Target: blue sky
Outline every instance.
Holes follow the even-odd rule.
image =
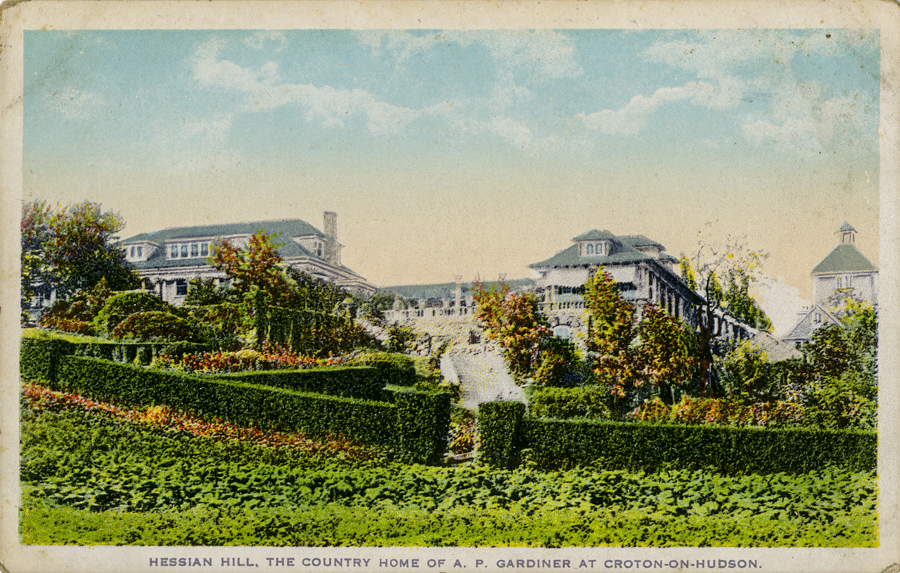
[[[128,224],[124,236],[164,227],[297,216],[320,226],[322,210],[337,210],[345,263],[379,285],[449,281],[454,276],[526,276],[528,263],[544,259],[569,245],[570,238],[592,228],[653,237],[675,255],[695,249],[698,239],[714,241],[745,234],[749,246],[771,252],[767,267],[780,290],[810,298],[810,270],[834,247],[837,227],[846,219],[860,231],[859,246],[877,264],[878,201],[879,39],[877,31],[837,30],[620,31],[616,30],[353,31],[349,30],[183,31],[26,31],[25,42],[24,196],[65,203],[91,199],[121,213]]]

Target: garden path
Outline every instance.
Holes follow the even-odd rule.
[[[452,365],[453,371],[460,384],[462,405],[468,409],[476,410],[480,403],[500,400],[525,402],[526,398],[521,388],[515,384],[508,372],[501,356],[496,351],[479,344],[456,347],[446,355]]]

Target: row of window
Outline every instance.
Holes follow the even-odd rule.
[[[211,243],[205,242],[193,242],[189,243],[178,243],[169,245],[169,259],[190,258],[207,257],[209,254]]]
[[[586,255],[608,255],[609,253],[610,241],[603,241],[596,243],[588,243],[586,246]]]
[[[130,249],[130,258],[141,258],[143,257],[142,246],[131,246]]]

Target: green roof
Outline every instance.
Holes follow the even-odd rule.
[[[615,240],[618,238],[607,230],[599,231],[594,229],[576,237],[572,239],[573,241],[588,240]]]
[[[856,231],[849,223],[845,221],[842,225],[839,230],[841,232],[852,231]]]
[[[160,246],[147,261],[133,262],[136,269],[157,268],[192,267],[209,266],[204,257],[181,259],[167,259],[165,248],[165,243],[185,241],[203,238],[214,239],[237,235],[251,235],[261,230],[271,237],[275,235],[274,242],[279,244],[278,253],[284,259],[304,257],[325,261],[290,239],[292,237],[313,235],[325,239],[333,239],[305,221],[297,219],[278,220],[173,228],[136,235],[120,242],[119,247],[142,242],[150,242]],[[339,267],[352,273],[348,267]]]
[[[841,244],[836,247],[828,256],[813,269],[812,274],[826,273],[876,271],[876,267],[852,244]]]
[[[645,261],[656,260],[655,257],[641,252],[627,244],[619,241],[613,241],[613,250],[609,255],[601,256],[594,255],[588,256],[579,256],[579,249],[577,244],[572,245],[546,260],[528,265],[532,268],[545,267],[586,266],[614,264],[624,264]]]
[[[652,246],[650,247],[655,247],[661,250],[665,250],[665,247],[659,243],[643,235],[626,235],[624,236],[618,237],[624,242],[636,248]]]
[[[455,297],[456,282],[447,283],[410,285],[402,285],[379,288],[376,292],[385,292],[397,294],[408,300],[437,299],[449,299]],[[502,282],[514,290],[533,287],[536,283],[530,278],[519,279],[506,280]],[[474,286],[474,282],[461,283],[462,297],[468,296]],[[498,287],[499,281],[481,283],[488,287]]]

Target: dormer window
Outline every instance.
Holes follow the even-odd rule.
[[[169,246],[169,259],[194,258],[204,258],[208,256],[210,252],[211,244],[207,242],[192,242],[188,243],[174,243]]]
[[[317,242],[316,245],[316,255],[321,258],[323,255],[323,245],[321,242]]]
[[[588,244],[586,250],[586,254],[589,255],[593,255],[594,253],[594,248],[592,244]]]

